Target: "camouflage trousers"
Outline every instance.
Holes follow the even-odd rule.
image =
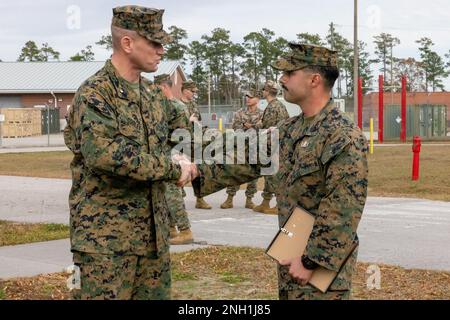
[[[328,291],[324,293],[312,287],[308,289],[279,290],[279,299],[282,300],[350,300],[350,290],[336,291]]]
[[[301,286],[295,282],[289,273],[289,267],[279,265],[277,269],[278,278],[279,296],[279,300],[348,300],[350,297],[350,290],[329,290],[325,293],[323,293],[317,289],[309,285]]]
[[[170,254],[168,250],[167,252],[157,258],[155,253],[153,256],[146,256],[124,255],[120,256],[114,255],[93,254],[80,252],[73,252],[73,258],[74,264],[80,268],[80,283],[81,289],[76,289],[72,291],[72,299],[77,300],[164,300],[171,298]]]
[[[252,197],[256,194],[257,190],[257,182],[258,180],[257,179],[247,183],[247,188],[245,192],[246,197]],[[239,186],[233,186],[231,187],[227,187],[226,192],[227,194],[231,196],[235,196],[238,190],[239,190]]]
[[[177,226],[179,230],[185,230],[191,227],[189,220],[187,211],[186,211],[183,197],[186,195],[184,189],[180,188],[173,183],[167,183],[166,186],[166,195],[165,193],[166,200],[169,210],[169,214],[170,226],[173,227]]]
[[[271,200],[274,195],[274,191],[273,182],[274,178],[271,176],[264,176],[264,191],[263,189],[262,195],[263,199],[267,200]]]

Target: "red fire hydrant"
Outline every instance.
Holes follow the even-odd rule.
[[[414,154],[413,157],[412,179],[414,181],[419,179],[419,158],[421,147],[421,140],[420,136],[415,136],[414,135],[413,140],[412,150]]]

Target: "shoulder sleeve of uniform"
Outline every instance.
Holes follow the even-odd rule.
[[[301,116],[297,116],[290,118],[279,121],[276,127],[279,129],[280,139],[287,133],[288,133],[290,129],[295,123],[298,119]]]
[[[337,128],[327,140],[321,155],[321,160],[322,164],[325,164],[335,157],[339,155],[349,144],[354,144],[359,151],[360,148],[363,152],[367,147],[367,142],[365,138],[358,128],[346,127],[340,127],[342,128]]]

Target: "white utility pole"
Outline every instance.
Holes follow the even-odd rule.
[[[354,0],[354,87],[353,91],[354,101],[354,114],[355,122],[358,123],[358,89],[359,67],[359,61],[358,38],[358,1]]]

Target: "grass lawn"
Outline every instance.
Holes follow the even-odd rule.
[[[69,226],[58,224],[34,224],[0,221],[0,246],[16,245],[20,244],[37,242],[55,240],[67,238],[69,237]]]
[[[446,145],[440,146],[424,144],[422,148],[420,163],[420,181],[411,181],[412,161],[412,155],[411,146],[376,147],[373,155],[369,155],[369,196],[411,197],[450,201],[450,146]],[[70,152],[42,152],[40,153],[5,154],[0,154],[0,175],[11,175],[71,179],[69,166],[72,156]],[[258,185],[259,191],[263,189],[263,181],[261,178]]]
[[[411,181],[412,171],[412,162],[413,154],[410,146],[394,147],[380,147],[375,149],[373,155],[369,155],[369,196],[410,197],[438,200],[450,201],[450,146],[422,145],[420,157],[420,179],[417,181]]]
[[[211,299],[215,300],[228,299],[278,299],[276,268],[276,264],[267,257],[262,249],[218,246],[181,253],[172,254],[172,299]],[[450,299],[450,272],[445,272],[418,270],[410,270],[388,265],[379,265],[381,272],[381,289],[368,289],[366,284],[369,276],[367,272],[369,264],[359,263],[353,281],[353,299]],[[6,281],[0,281],[0,299],[68,299],[70,295],[66,287],[66,282],[68,275],[59,273],[29,278],[14,279]]]
[[[52,178],[71,179],[70,167],[70,163],[72,159],[72,153],[67,151],[60,152],[47,152],[0,154],[0,175],[21,176]]]

